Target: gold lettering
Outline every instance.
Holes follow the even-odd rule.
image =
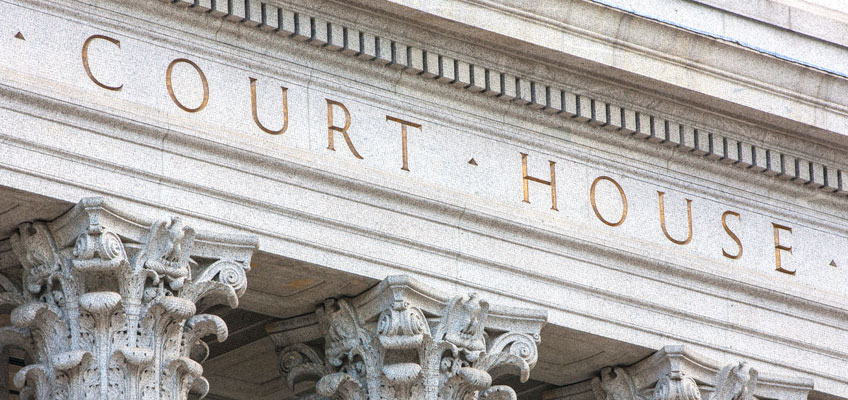
[[[408,166],[407,136],[407,125],[415,128],[422,129],[422,126],[419,124],[407,121],[394,117],[387,115],[386,118],[387,121],[392,121],[397,122],[401,124],[402,148],[402,170],[409,171]]]
[[[250,77],[251,103],[251,110],[254,121],[259,128],[266,133],[273,135],[283,134],[287,130],[288,122],[287,88],[281,86],[283,103],[283,125],[281,129],[275,131],[267,128],[259,121],[257,108],[256,89],[256,83],[257,79]]]
[[[594,180],[590,188],[590,202],[594,212],[598,219],[605,224],[613,227],[621,225],[624,221],[627,215],[628,205],[626,196],[621,186],[613,179],[607,176],[600,176]],[[620,195],[623,207],[621,218],[616,222],[612,222],[605,219],[600,213],[596,206],[595,191],[596,185],[602,180],[606,180],[612,183],[617,189]]]
[[[726,257],[732,259],[738,259],[742,256],[743,252],[743,247],[741,242],[737,235],[729,228],[726,222],[726,216],[731,215],[737,217],[741,224],[741,217],[739,213],[732,211],[725,211],[722,215],[721,219],[723,228],[726,232],[737,245],[738,246],[738,250],[737,254],[733,255],[730,254],[722,248],[722,254]]]
[[[349,111],[342,103],[328,99],[325,99],[327,103],[327,111],[328,145],[327,149],[334,151],[334,132],[341,132],[349,148],[354,156],[359,159],[364,159],[356,150],[348,134],[347,130],[349,129],[351,122],[351,117]],[[333,106],[339,106],[345,114],[345,122],[344,127],[338,127],[334,125],[333,112]]]
[[[175,104],[184,111],[192,113],[200,111],[207,105],[209,97],[209,89],[207,80],[204,74],[197,64],[190,60],[184,58],[180,58],[172,61],[167,68],[166,73],[166,84],[169,95]],[[177,63],[184,63],[188,64],[194,68],[200,76],[203,86],[203,101],[197,108],[189,108],[183,105],[175,96],[172,85],[172,70]]]
[[[776,270],[785,273],[792,275],[796,274],[796,270],[789,270],[784,268],[781,261],[781,255],[780,250],[787,251],[792,255],[792,247],[787,247],[781,244],[780,245],[779,232],[780,230],[784,230],[791,234],[792,232],[792,228],[781,225],[772,222],[774,236],[775,254]]]
[[[555,166],[555,162],[549,160],[550,170],[550,181],[549,181],[534,177],[528,175],[527,160],[528,154],[524,153],[520,153],[522,157],[522,171],[523,191],[524,197],[523,201],[530,204],[529,197],[529,187],[528,182],[531,181],[551,186],[552,205],[551,209],[557,211],[556,188]]]
[[[671,237],[667,230],[666,225],[664,211],[664,192],[658,191],[659,200],[659,204],[660,222],[662,230],[666,237],[672,242],[679,245],[684,245],[689,244],[691,240],[693,235],[692,216],[691,206],[692,200],[686,199],[687,204],[688,224],[688,237],[684,240],[677,240]]]
[[[91,72],[88,57],[88,49],[91,42],[96,39],[100,39],[105,40],[114,44],[120,49],[120,41],[116,39],[102,35],[93,35],[85,40],[81,52],[84,69],[90,80],[100,87],[108,90],[119,91],[123,88],[123,84],[116,86],[110,86],[103,83],[96,79]]]

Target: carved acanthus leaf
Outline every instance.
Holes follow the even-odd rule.
[[[205,249],[200,262],[195,262],[191,255],[196,233],[177,218],[152,224],[148,235],[139,234],[131,227],[121,234],[126,218],[115,219],[113,227],[108,223],[111,213],[104,210],[102,200],[85,199],[64,217],[54,233],[49,223],[38,222],[22,224],[10,240],[22,267],[22,293],[5,277],[0,278],[0,302],[15,304],[10,318],[14,327],[0,330],[1,345],[18,347],[27,352],[33,363],[21,369],[15,376],[15,383],[22,387],[21,396],[42,400],[58,398],[129,398],[131,393],[140,398],[185,399],[192,388],[204,395],[208,388],[199,363],[189,358],[201,337],[214,333],[220,341],[227,337],[226,325],[219,317],[196,314],[198,301],[221,301],[235,306],[246,287],[246,271],[255,242],[235,238],[221,238]]]
[[[652,397],[653,400],[701,400],[700,390],[695,380],[684,374],[665,374],[658,382]]]
[[[510,387],[502,385],[497,385],[489,388],[483,391],[479,396],[480,400],[517,400],[517,395],[514,390]]]
[[[408,282],[402,278],[390,279],[379,287],[389,289],[376,295],[385,294],[389,299],[376,300],[373,296],[363,295],[372,304],[382,304],[379,308],[370,307],[365,315],[359,308],[357,300],[328,300],[316,312],[324,341],[324,357],[320,359],[317,351],[303,344],[286,346],[280,352],[281,370],[291,388],[298,382],[317,379],[316,390],[318,395],[335,399],[377,399],[474,400],[483,399],[512,400],[516,398],[514,391],[506,386],[492,386],[493,378],[509,373],[517,373],[524,382],[538,359],[538,330],[527,332],[512,331],[493,333],[486,332],[490,305],[474,294],[447,299],[441,309],[432,309],[428,313],[405,298],[407,292],[399,282]]]
[[[706,400],[755,400],[754,394],[757,389],[758,373],[744,362],[727,365],[719,370],[717,367],[708,367],[709,361],[697,361],[692,354],[685,351],[682,346],[668,346],[652,356],[630,367],[607,367],[602,369],[599,376],[592,379],[591,386],[596,400],[645,400],[649,398],[653,400],[702,400],[702,393],[713,393]]]
[[[349,400],[366,400],[368,397],[360,382],[349,374],[341,372],[339,373],[331,373],[320,380],[316,386],[316,392],[321,396]]]
[[[286,377],[288,387],[293,390],[297,383],[310,380],[316,382],[324,376],[333,372],[333,369],[326,365],[316,350],[302,343],[296,343],[283,348],[279,353],[279,364],[281,375]]]

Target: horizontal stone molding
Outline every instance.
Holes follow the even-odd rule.
[[[478,94],[521,105],[533,110],[559,116],[658,145],[672,147],[695,156],[784,180],[813,189],[848,197],[848,170],[786,152],[762,147],[728,135],[699,128],[654,114],[618,105],[582,94],[562,85],[543,83],[532,78],[474,63],[426,49],[408,45],[400,41],[267,2],[255,0],[159,0],[181,7],[252,27],[338,53],[436,81]]]

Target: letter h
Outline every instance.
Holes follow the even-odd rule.
[[[530,176],[528,174],[527,160],[528,154],[524,153],[520,153],[522,157],[522,174],[524,202],[529,203],[529,181],[533,181],[539,183],[549,185],[551,188],[552,205],[551,209],[557,211],[556,188],[555,166],[555,162],[549,160],[550,166],[550,180],[544,180],[536,177]]]

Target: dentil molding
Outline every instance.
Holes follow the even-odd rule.
[[[256,0],[158,0],[180,7],[249,26],[331,51],[436,81],[485,96],[515,103],[533,110],[553,114],[659,145],[673,147],[687,153],[758,173],[772,176],[814,189],[848,197],[848,171],[838,166],[812,160],[783,151],[763,147],[717,132],[711,132],[677,121],[591,97],[561,85],[543,83],[535,79],[442,54],[433,50],[408,45],[400,41],[288,8],[275,3]]]

